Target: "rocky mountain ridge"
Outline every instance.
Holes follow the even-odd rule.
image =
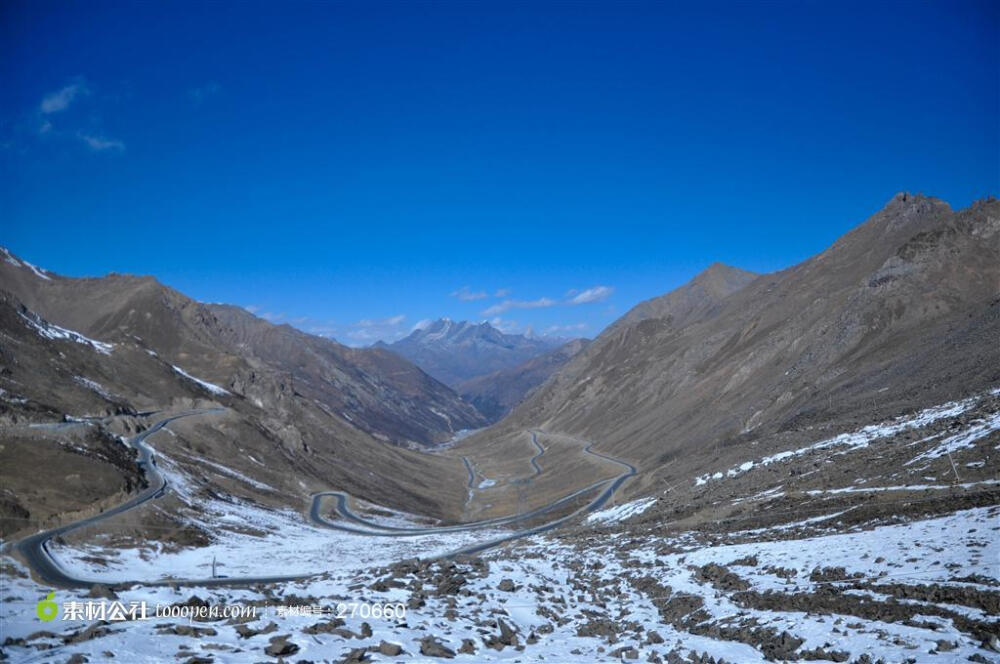
[[[610,326],[496,427],[466,442],[471,447],[533,428],[557,431],[597,442],[602,451],[635,462],[668,483],[741,458],[747,445],[778,446],[783,438],[816,426],[830,432],[977,392],[1000,383],[1000,219],[1000,202],[989,198],[957,212],[938,199],[899,193],[880,211],[817,256],[777,273],[756,276],[728,271],[736,280],[718,280],[718,265],[676,291],[638,307]],[[700,298],[685,296],[707,280],[731,285]],[[646,482],[636,482],[630,490],[641,494]]]

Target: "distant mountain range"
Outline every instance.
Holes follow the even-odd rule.
[[[498,421],[526,398],[532,390],[544,382],[591,342],[586,339],[574,339],[559,346],[554,349],[527,360],[515,366],[472,378],[459,384],[456,388],[459,394],[491,422]]]
[[[415,330],[408,336],[390,344],[379,342],[375,346],[388,349],[418,365],[426,372],[438,380],[454,388],[464,381],[496,371],[513,367],[565,343],[566,339],[536,336],[528,334],[506,334],[486,322],[477,323],[441,318]]]
[[[487,322],[476,323],[442,318],[414,330],[409,336],[390,344],[378,342],[375,347],[389,350],[414,363],[430,375],[453,388],[474,404],[489,421],[496,421],[523,399],[530,390],[543,382],[572,356],[571,349],[579,350],[580,344],[568,346],[560,353],[549,354],[567,344],[568,339],[501,332]]]

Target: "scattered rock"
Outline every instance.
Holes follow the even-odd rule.
[[[254,629],[245,624],[240,624],[235,627],[235,630],[241,638],[250,638],[257,635],[270,633],[275,631],[279,628],[276,623],[272,622],[260,629]]]
[[[78,643],[102,637],[112,633],[114,631],[106,627],[107,621],[98,621],[84,629],[70,634],[64,637],[63,640],[66,644]]]
[[[357,648],[353,649],[339,661],[339,664],[361,664],[370,660],[366,648]]]
[[[729,563],[729,566],[745,566],[756,567],[758,564],[758,558],[754,555],[749,555],[742,558],[733,561]]]
[[[383,640],[380,643],[378,647],[378,652],[383,655],[391,657],[398,656],[402,651],[402,647],[398,644],[388,642]]]
[[[697,575],[700,579],[708,582],[716,588],[725,591],[741,591],[749,589],[749,583],[736,574],[730,571],[725,567],[714,563],[710,563],[697,569]]]
[[[117,594],[106,585],[102,584],[93,584],[91,587],[87,595],[88,598],[101,598],[111,600],[117,600],[118,598]]]
[[[424,637],[420,642],[420,651],[422,655],[429,657],[454,658],[456,653],[432,636]]]
[[[287,640],[291,635],[279,635],[271,638],[269,644],[265,649],[265,654],[275,657],[294,654],[300,650],[299,646]]]
[[[511,645],[512,646],[517,645],[517,640],[516,631],[512,628],[502,619],[498,619],[497,621],[500,632],[500,640],[507,645]]]
[[[615,658],[634,659],[638,659],[638,651],[632,646],[625,646],[612,651],[609,653],[611,657]]]
[[[177,625],[165,625],[158,628],[162,634],[170,634],[198,638],[205,636],[215,636],[219,633],[215,629],[206,627],[200,627],[190,624],[179,624]]]
[[[605,618],[597,618],[595,617],[577,627],[577,636],[582,637],[593,637],[606,638],[609,643],[614,643],[618,641],[618,631],[616,622]]]

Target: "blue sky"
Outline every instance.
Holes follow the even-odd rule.
[[[0,243],[35,263],[64,274],[148,273],[200,300],[239,303],[267,316],[356,345],[399,336],[426,318],[495,319],[507,329],[591,336],[638,301],[672,289],[715,260],[757,271],[774,271],[820,251],[903,189],[937,195],[958,207],[999,190],[998,4],[994,2],[824,3],[162,3],[50,2],[43,0],[0,5]]]

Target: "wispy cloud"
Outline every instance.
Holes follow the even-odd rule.
[[[455,297],[462,301],[474,301],[484,299],[489,295],[483,291],[472,291],[469,286],[463,286],[463,287],[449,294],[450,296]]]
[[[495,291],[494,296],[498,298],[504,298],[510,295],[512,291],[510,288],[502,288]]]
[[[349,344],[354,345],[368,345],[380,340],[390,342],[399,339],[409,331],[402,325],[407,318],[403,313],[382,319],[361,319],[356,323],[345,328],[342,333]]]
[[[39,111],[43,114],[50,114],[60,112],[65,110],[79,97],[89,94],[89,90],[85,83],[81,80],[50,93],[44,96],[39,106]]]
[[[530,309],[551,307],[555,305],[556,301],[549,298],[543,297],[536,300],[505,300],[488,308],[481,313],[486,316],[491,316],[501,314],[513,309]]]
[[[83,146],[95,153],[120,153],[125,151],[126,146],[122,140],[107,136],[100,126],[101,110],[98,106],[110,99],[120,99],[117,95],[97,94],[82,77],[78,77],[68,84],[43,96],[36,107],[25,113],[24,126],[30,127],[30,133],[50,144],[54,141],[71,141]],[[83,97],[90,97],[85,109],[70,114],[66,111],[80,104]]]
[[[570,294],[577,293],[567,302],[572,305],[577,305],[598,302],[605,300],[614,292],[614,288],[607,286],[597,286],[581,291],[570,291]]]
[[[261,308],[257,305],[256,305],[250,304],[252,305],[247,305],[243,308],[252,314],[258,312]]]
[[[504,333],[514,333],[518,331],[521,325],[516,321],[507,320],[500,317],[494,317],[488,321],[493,327]]]
[[[83,142],[87,147],[96,152],[120,152],[125,150],[125,145],[122,141],[115,139],[111,139],[103,136],[86,133],[81,131],[77,133],[77,138]]]
[[[191,88],[188,91],[188,95],[195,106],[200,106],[210,98],[215,96],[221,92],[221,86],[215,82],[210,82],[202,86]]]
[[[580,323],[561,325],[554,325],[550,326],[543,331],[543,335],[548,336],[561,333],[568,333],[579,332],[585,330],[589,327],[586,323]]]

